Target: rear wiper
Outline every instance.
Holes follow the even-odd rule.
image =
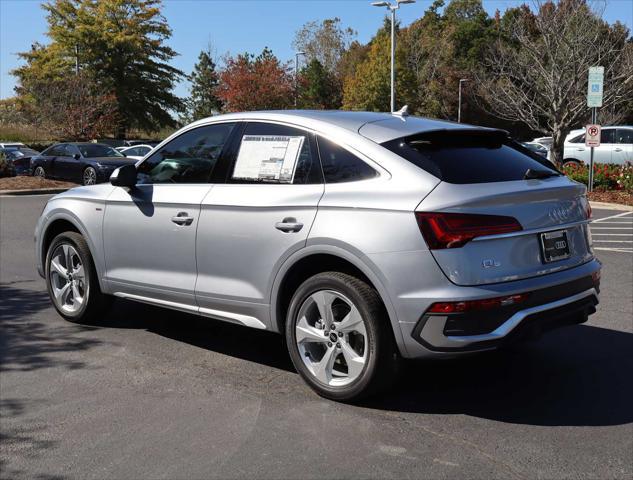
[[[547,170],[537,170],[529,168],[525,173],[523,178],[526,180],[531,179],[543,179],[555,176],[560,176],[560,174],[556,172]]]

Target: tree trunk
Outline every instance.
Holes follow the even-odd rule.
[[[551,155],[552,161],[557,165],[561,167],[564,159],[564,145],[565,135],[563,131],[559,128],[555,128],[552,133],[553,141],[551,149]]]

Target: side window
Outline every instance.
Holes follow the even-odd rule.
[[[300,129],[277,124],[258,122],[249,122],[243,132],[239,144],[234,164],[229,176],[229,183],[266,183],[289,184],[306,184],[323,183],[312,134]]]
[[[336,144],[319,136],[318,143],[320,156],[326,183],[337,183],[358,181],[373,178],[377,176],[377,172],[366,163],[347,150]]]
[[[55,145],[47,149],[43,154],[43,155],[50,156],[62,156],[64,152],[64,145]]]
[[[615,143],[615,136],[616,130],[614,129],[603,129],[601,132],[601,144],[610,144]]]
[[[576,137],[571,140],[570,139],[570,143],[584,143],[585,141],[585,134],[583,134],[581,135]]]
[[[617,138],[616,143],[623,144],[633,144],[633,129],[617,129]]]
[[[224,123],[220,124],[203,126],[186,132],[171,141],[138,166],[139,183],[207,183],[235,124]]]
[[[64,148],[63,156],[72,157],[76,154],[80,153],[78,148],[75,146],[70,144],[66,144]]]

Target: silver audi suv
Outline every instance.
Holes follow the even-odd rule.
[[[49,200],[35,231],[37,268],[46,281],[52,302],[62,317],[75,322],[94,322],[114,296],[284,334],[291,359],[304,380],[321,396],[344,401],[367,396],[388,385],[396,376],[401,358],[441,358],[498,348],[555,327],[585,322],[598,303],[600,263],[594,258],[588,224],[590,209],[583,186],[561,175],[544,159],[515,142],[503,131],[395,114],[333,111],[283,111],[223,115],[198,121],[178,131],[137,163],[121,167],[113,173],[109,183],[72,189]]]

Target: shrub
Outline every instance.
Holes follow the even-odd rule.
[[[628,192],[633,192],[633,167],[629,164],[622,165],[606,164],[594,164],[594,189],[601,190],[624,190]],[[589,168],[585,165],[572,164],[564,167],[563,172],[571,179],[584,184],[588,184]]]

